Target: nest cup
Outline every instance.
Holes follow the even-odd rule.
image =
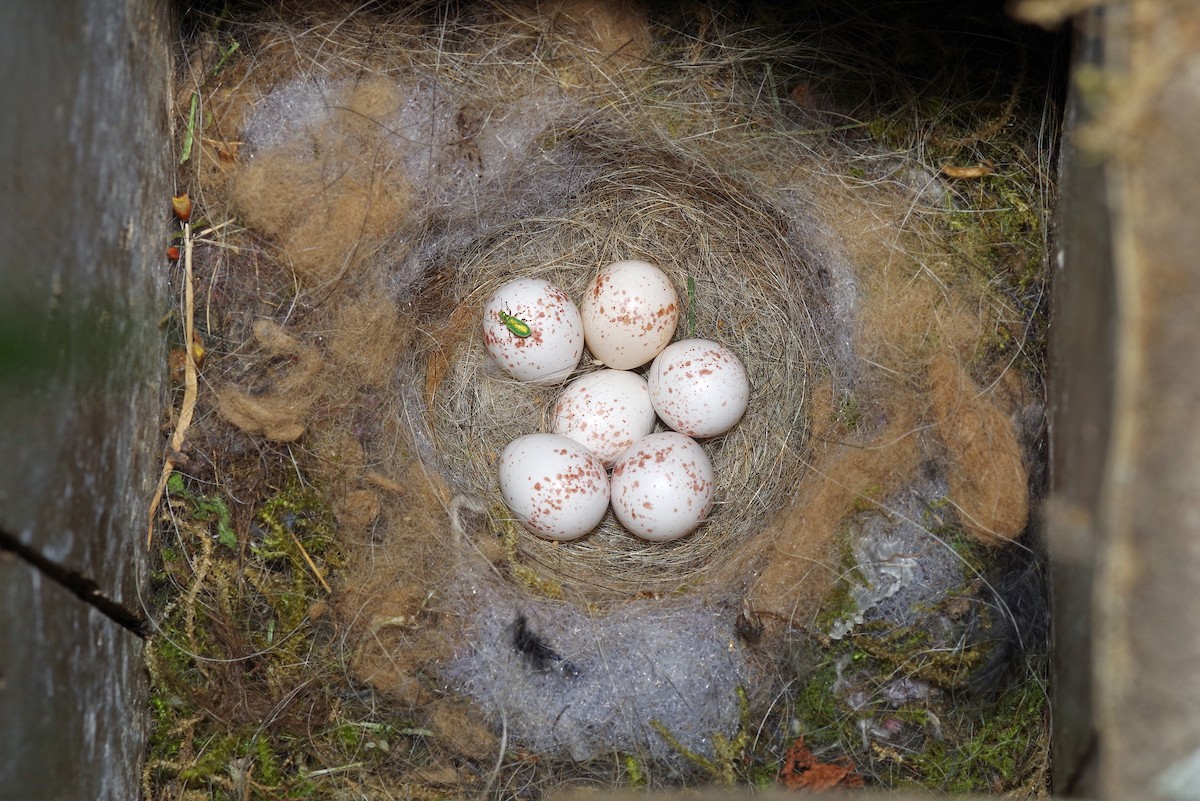
[[[731,348],[745,364],[752,386],[748,412],[728,434],[703,441],[717,474],[716,508],[696,532],[671,543],[648,543],[623,530],[610,511],[593,534],[569,543],[545,541],[515,526],[521,561],[538,572],[538,585],[593,602],[701,584],[709,570],[751,543],[760,526],[784,505],[805,459],[807,388],[820,354],[813,307],[820,302],[816,276],[784,213],[737,178],[677,154],[640,145],[618,135],[591,133],[561,145],[561,164],[528,174],[524,195],[541,197],[548,207],[479,231],[478,236],[435,255],[434,271],[449,278],[442,297],[453,309],[411,368],[421,373],[426,391],[427,443],[436,463],[459,492],[478,497],[491,511],[494,528],[503,532],[511,518],[500,497],[497,470],[499,454],[510,441],[523,434],[550,430],[554,403],[565,384],[541,386],[514,381],[491,363],[480,334],[482,308],[493,292],[507,281],[524,277],[547,279],[578,301],[601,267],[622,259],[645,259],[664,270],[678,291],[682,311],[675,340],[693,336],[713,339]],[[586,351],[573,378],[600,368]],[[566,163],[575,181],[559,181]]]

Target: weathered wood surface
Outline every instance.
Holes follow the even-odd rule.
[[[146,706],[140,640],[88,606],[23,562],[0,558],[0,735],[0,798],[75,801],[129,800],[139,798],[140,767],[144,752]]]
[[[1052,755],[1055,793],[1090,792],[1094,787],[1095,738],[1092,701],[1093,619],[1092,613],[1095,564],[1100,535],[1097,516],[1102,502],[1105,460],[1111,430],[1113,383],[1116,344],[1115,287],[1105,162],[1081,151],[1074,138],[1095,113],[1077,89],[1071,91],[1065,117],[1056,248],[1052,262],[1053,295],[1049,382],[1051,429],[1050,470],[1051,494],[1045,517],[1055,639],[1052,673],[1053,722]],[[1073,70],[1102,68],[1105,57],[1103,20],[1096,15],[1078,21]]]
[[[1200,4],[1187,0],[1142,1],[1126,4],[1123,14],[1111,16],[1110,43],[1121,49],[1110,65],[1116,90],[1106,107],[1102,139],[1110,155],[1110,186],[1116,266],[1117,332],[1112,424],[1100,511],[1105,540],[1098,564],[1095,598],[1096,721],[1099,732],[1098,797],[1109,798],[1200,799],[1200,501],[1200,233],[1194,200],[1200,193]]]
[[[106,596],[136,611],[140,606],[138,587],[144,577],[144,536],[149,477],[161,458],[160,422],[164,356],[158,322],[166,310],[164,250],[171,188],[168,104],[173,30],[166,0],[61,0],[8,0],[0,5],[0,74],[5,75],[0,134],[0,529],[55,565],[95,580]],[[129,799],[138,797],[146,705],[140,640],[10,551],[0,554],[0,797],[50,799]]]
[[[1200,5],[1190,0],[1138,0],[1099,7],[1084,18],[1100,71],[1075,70],[1076,104],[1086,103],[1089,120],[1069,137],[1061,215],[1062,269],[1056,275],[1052,499],[1048,521],[1056,611],[1055,752],[1060,791],[1088,792],[1097,798],[1200,799],[1200,606],[1195,588],[1200,587],[1200,371],[1200,232],[1192,196],[1200,192]]]

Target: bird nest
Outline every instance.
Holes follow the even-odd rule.
[[[412,714],[422,765],[362,762],[364,751],[315,758],[332,785],[347,776],[386,795],[487,795],[541,758],[512,759],[513,747],[571,754],[701,755],[723,780],[743,763],[714,746],[745,741],[748,716],[798,676],[776,673],[799,629],[820,628],[822,606],[853,567],[853,531],[952,530],[986,553],[1019,538],[1028,522],[1031,453],[1022,422],[1036,418],[1043,301],[1044,138],[1021,80],[987,69],[986,93],[963,91],[941,115],[895,73],[896,64],[829,30],[845,49],[816,49],[789,24],[767,29],[704,4],[653,15],[635,4],[558,0],[476,6],[314,4],[284,19],[265,10],[241,20],[207,19],[189,40],[176,111],[187,153],[181,174],[198,208],[187,245],[196,291],[184,312],[206,347],[183,490],[171,489],[168,502],[229,497],[221,550],[187,525],[161,535],[167,574],[185,603],[167,616],[197,653],[209,627],[234,644],[213,658],[233,676],[187,697],[305,699],[315,690],[301,652],[327,660],[319,681],[332,719],[355,702],[341,684],[372,687],[364,716]],[[601,267],[626,258],[653,262],[671,278],[683,306],[677,336],[718,340],[745,363],[752,388],[747,414],[728,434],[702,441],[716,469],[716,508],[697,531],[675,542],[647,543],[622,530],[610,514],[595,532],[573,542],[550,542],[522,530],[500,500],[498,455],[514,437],[548,429],[559,387],[517,382],[494,368],[482,343],[482,307],[498,286],[518,277],[546,278],[576,300]],[[156,650],[161,675],[208,675],[207,661]],[[192,790],[201,782],[168,750],[156,769]],[[778,761],[783,735],[760,714],[755,741]],[[615,693],[636,684],[648,690],[614,722]],[[220,708],[195,731],[198,744],[237,716]],[[258,597],[285,576],[286,618]],[[535,770],[578,776],[579,765],[546,757]],[[264,675],[236,667],[260,655],[274,661]],[[169,717],[179,683],[160,680]],[[170,725],[195,726],[190,706]],[[265,517],[257,499],[283,496]],[[256,738],[263,712],[245,715]],[[298,742],[289,727],[273,748]],[[256,686],[228,694],[229,680]],[[585,357],[576,375],[598,369]]]
[[[753,388],[748,413],[731,432],[705,442],[718,481],[716,510],[696,533],[671,543],[647,543],[623,530],[610,512],[592,535],[567,543],[547,541],[521,531],[516,548],[539,573],[539,582],[591,600],[673,590],[702,582],[709,567],[746,543],[786,502],[804,462],[809,384],[821,353],[813,306],[824,306],[815,267],[791,219],[743,180],[697,161],[611,132],[593,131],[565,142],[525,178],[519,194],[544,199],[545,207],[488,227],[475,238],[430,253],[430,267],[447,277],[438,290],[453,309],[445,324],[430,331],[429,346],[418,349],[411,369],[423,378],[428,447],[436,464],[459,490],[477,497],[503,523],[506,519],[498,490],[497,467],[500,451],[518,435],[550,430],[553,404],[561,387],[541,387],[511,380],[491,365],[480,335],[482,306],[498,286],[519,276],[547,279],[577,300],[602,266],[633,257],[655,263],[668,274],[685,306],[676,338],[696,336],[716,340],[733,350],[745,364]],[[593,369],[586,353],[579,374]]]

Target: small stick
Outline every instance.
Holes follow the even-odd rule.
[[[190,221],[184,221],[184,294],[185,388],[183,401],[170,445],[170,450],[164,462],[158,484],[150,505],[146,544],[148,549],[152,545],[155,526],[155,519],[171,474],[178,463],[187,431],[190,426],[196,405],[198,389],[197,370],[192,344],[194,335],[193,240]]]
[[[332,590],[321,574],[314,562],[294,532],[288,527],[288,532],[311,571],[326,592],[331,594]]]
[[[372,472],[365,475],[367,481],[384,490],[397,494],[403,494],[405,490],[404,486],[397,482],[379,473]]]

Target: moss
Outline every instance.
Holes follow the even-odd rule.
[[[172,479],[171,506],[176,519],[172,532],[159,538],[159,566],[155,571],[158,633],[148,642],[146,661],[151,680],[152,730],[144,780],[146,798],[173,798],[199,791],[214,799],[339,798],[367,774],[387,770],[393,741],[406,740],[409,758],[421,760],[424,729],[400,728],[380,719],[371,699],[336,693],[346,670],[319,627],[307,619],[312,603],[327,594],[325,576],[343,564],[335,542],[333,519],[319,491],[303,484],[290,485],[260,503],[245,531],[237,531],[239,548],[225,547],[218,532],[222,516],[213,510],[232,508],[230,501],[194,487],[181,475]]]
[[[777,786],[780,769],[778,763],[773,761],[768,763],[760,762],[751,765],[747,771],[747,780],[750,785],[761,790],[766,790]]]
[[[987,662],[992,644],[986,637],[973,640],[970,632],[988,630],[988,606],[976,603],[981,577],[994,555],[951,524],[940,524],[942,500],[929,509],[930,530],[956,552],[964,565],[964,585],[920,612],[914,626],[896,626],[876,621],[858,625],[844,640],[833,641],[822,634],[858,611],[851,591],[856,582],[864,584],[846,531],[838,567],[844,577],[827,596],[815,620],[817,634],[792,648],[789,658],[802,682],[791,709],[804,740],[829,762],[840,754],[852,759],[869,784],[893,789],[908,788],[938,789],[956,792],[1034,791],[1045,784],[1046,742],[1042,717],[1046,706],[1039,677],[1045,669],[1035,665],[1022,684],[1009,689],[994,703],[965,695],[973,671]]]
[[[258,556],[265,560],[282,557],[287,559],[297,571],[303,573],[308,564],[300,549],[315,559],[324,559],[330,555],[334,560],[330,567],[340,567],[340,560],[334,547],[334,526],[332,516],[321,495],[310,487],[296,486],[285,490],[263,504],[257,516],[265,531],[264,537],[253,548]]]
[[[731,738],[720,732],[713,733],[710,740],[713,755],[709,757],[694,751],[681,743],[661,722],[653,719],[649,721],[650,726],[681,756],[704,773],[712,782],[729,785],[740,779],[745,780],[747,776],[745,769],[751,762],[748,752],[752,737],[749,701],[745,689],[738,685],[736,692],[739,703],[740,719],[738,729]]]
[[[969,222],[951,228],[951,243],[967,265],[973,265],[975,279],[987,284],[992,294],[1007,307],[998,315],[993,329],[979,341],[974,358],[975,363],[985,364],[1014,359],[1023,372],[1038,375],[1044,360],[1047,314],[1043,239],[1045,235],[1042,213],[1033,204],[1039,201],[1019,193],[1029,190],[1008,181],[995,181],[998,188],[976,196],[955,215],[969,217]]]
[[[880,626],[868,623],[862,625],[852,639],[861,652],[872,657],[886,668],[903,671],[905,676],[916,678],[944,688],[955,688],[963,685],[974,667],[980,664],[988,646],[980,645],[958,648],[947,648],[936,641],[928,632],[916,627],[902,627],[883,632]]]
[[[843,655],[849,655],[850,649],[849,645],[843,645],[827,655],[809,676],[795,702],[794,711],[806,741],[812,747],[841,746],[853,733],[853,719],[839,699],[835,690],[835,683],[839,678],[838,659]]]
[[[256,559],[245,572],[245,579],[255,586],[261,597],[269,599],[268,604],[254,603],[246,605],[246,611],[254,622],[250,637],[261,648],[275,647],[276,636],[294,631],[304,623],[315,592],[326,588],[325,573],[342,565],[334,544],[333,517],[318,493],[307,487],[293,487],[266,501],[256,516],[262,537],[249,548]]]
[[[843,753],[853,759],[872,784],[893,789],[937,789],[956,793],[1030,791],[1045,786],[1047,759],[1044,719],[1046,704],[1042,683],[1033,676],[1008,690],[996,701],[939,694],[894,707],[885,702],[876,690],[896,677],[895,659],[878,660],[866,652],[843,648],[814,671],[795,700],[794,711],[806,743],[825,754]],[[845,699],[857,693],[860,706],[852,710]],[[891,737],[871,733],[876,726],[894,731]]]
[[[511,515],[503,508],[493,509],[491,517],[493,530],[500,541],[506,563],[514,579],[529,592],[544,597],[556,599],[562,598],[564,593],[561,584],[544,576],[534,568],[521,563],[517,545],[520,537],[518,525],[511,519]]]
[[[811,642],[809,652],[818,659],[794,700],[793,713],[806,742],[830,759],[839,752],[852,759],[870,784],[893,789],[937,789],[952,792],[1034,792],[1045,786],[1047,764],[1044,681],[1045,665],[1033,664],[1023,681],[1005,690],[998,699],[975,698],[947,688],[963,686],[970,669],[983,655],[980,649],[934,649],[927,633],[909,627],[882,633],[866,624],[855,636],[844,642]],[[885,689],[900,679],[928,684],[928,691],[898,705]]]
[[[647,774],[637,756],[626,754],[621,758],[621,762],[626,779],[626,785],[631,788],[640,788],[647,786]]]
[[[858,613],[858,605],[851,593],[849,581],[841,580],[834,587],[826,597],[816,616],[815,623],[817,630],[826,633],[830,631],[833,627]]]
[[[908,755],[906,764],[900,766],[907,774],[897,787],[912,786],[929,787],[930,777],[937,777],[940,788],[953,793],[1015,791],[1039,786],[1044,780],[1047,767],[1045,748],[1045,696],[1043,686],[1036,680],[1031,679],[1006,691],[994,702],[979,702],[958,707],[954,715],[946,720],[942,739],[930,738],[922,749]]]
[[[978,576],[988,563],[989,552],[953,525],[944,525],[933,532],[957,552],[966,567],[967,583],[924,611],[916,625],[897,627],[879,622],[859,624],[843,641],[832,641],[819,634],[795,647],[792,662],[803,680],[792,709],[803,739],[827,761],[841,754],[853,760],[869,784],[892,789],[917,788],[960,792],[1035,791],[1046,783],[1046,743],[1043,717],[1046,706],[1040,678],[1046,669],[1035,665],[1023,683],[1006,691],[995,703],[964,695],[974,669],[987,661],[991,642],[953,646],[960,636],[944,630],[947,622],[963,626],[962,637],[973,627],[987,627],[987,620],[957,616],[951,606],[964,606],[971,615],[986,615],[987,608],[970,602],[979,589]],[[850,590],[860,576],[839,582],[826,599],[815,621],[820,633],[858,611]],[[855,558],[846,536],[840,561],[843,576],[855,576]],[[911,699],[897,701],[897,681],[916,687]]]
[[[221,498],[191,493],[186,489],[182,474],[176,471],[169,477],[167,488],[171,495],[188,506],[193,520],[206,523],[222,545],[231,548],[237,547],[237,538],[233,531],[229,508]]]
[[[981,575],[986,571],[993,556],[986,547],[970,536],[958,525],[947,524],[932,528],[931,533],[950,546],[962,561],[965,568],[963,572],[969,580]],[[948,498],[938,499],[935,508],[941,508],[951,504]]]

